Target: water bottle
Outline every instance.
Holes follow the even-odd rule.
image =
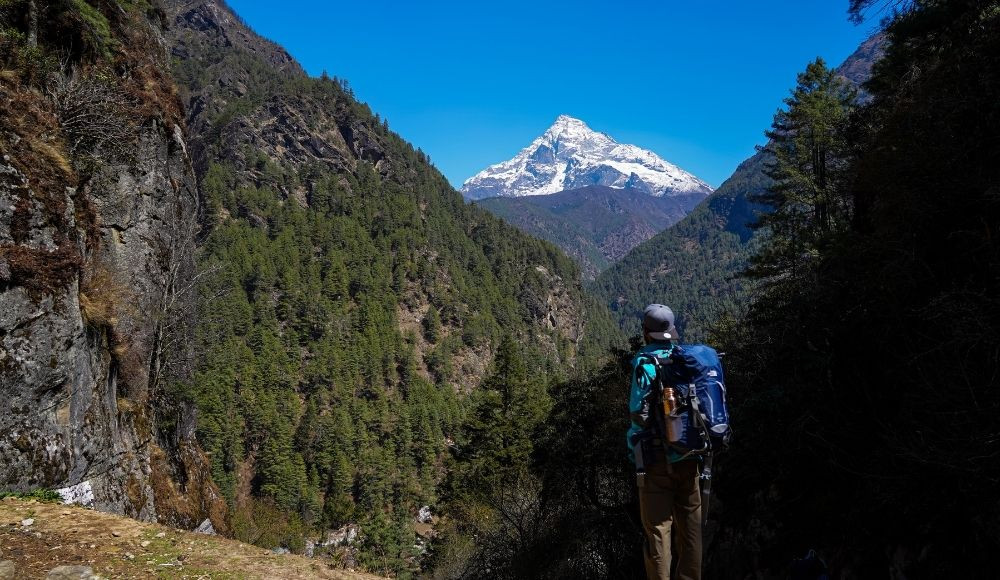
[[[674,443],[681,441],[683,434],[683,419],[677,414],[677,404],[674,389],[670,388],[664,389],[663,404],[664,414],[667,430],[667,438],[669,442]]]

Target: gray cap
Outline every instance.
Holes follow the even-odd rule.
[[[645,309],[643,315],[643,329],[647,333],[655,340],[680,340],[679,334],[674,324],[675,318],[674,314],[670,308],[661,304],[650,304]]]

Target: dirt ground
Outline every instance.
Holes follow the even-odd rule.
[[[16,579],[44,578],[50,569],[64,565],[87,565],[101,578],[268,579],[313,579],[364,580],[378,577],[351,571],[334,569],[319,561],[291,554],[279,555],[258,547],[216,536],[203,535],[86,509],[78,506],[7,498],[0,501],[0,561],[14,561]]]

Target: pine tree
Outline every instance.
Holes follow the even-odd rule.
[[[857,93],[819,58],[798,75],[797,85],[785,102],[787,109],[776,112],[771,130],[765,132],[770,141],[766,147],[774,159],[765,172],[774,182],[764,193],[754,196],[754,200],[769,207],[754,226],[766,229],[770,242],[752,261],[751,276],[763,278],[792,273],[813,261],[831,235],[849,225],[851,207],[842,191],[847,165],[847,141],[845,137],[845,126]]]
[[[431,304],[423,320],[424,335],[427,341],[431,343],[437,343],[440,337],[441,323],[440,317],[437,309]]]
[[[354,504],[352,493],[354,478],[353,468],[344,453],[338,452],[334,457],[329,469],[329,474],[325,492],[325,500],[323,510],[325,524],[329,527],[338,527],[349,521],[354,515]]]
[[[503,338],[495,359],[493,372],[483,383],[476,395],[477,399],[471,419],[466,427],[467,438],[466,447],[472,455],[470,469],[487,487],[500,482],[507,475],[523,471],[528,467],[533,446],[533,432],[551,408],[551,401],[543,381],[536,375],[530,375],[520,347],[510,335]]]

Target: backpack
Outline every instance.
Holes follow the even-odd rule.
[[[791,565],[789,576],[790,580],[829,580],[829,571],[826,564],[818,555],[814,550],[810,549],[804,558],[794,560]]]
[[[727,445],[731,433],[726,397],[723,371],[718,353],[709,346],[697,344],[676,346],[668,357],[663,358],[651,356],[644,357],[652,362],[656,371],[653,387],[654,400],[652,407],[659,433],[673,450],[684,455],[703,455],[720,450]],[[664,415],[663,404],[664,389],[668,387],[673,389],[676,401],[675,409],[668,417]],[[672,441],[667,437],[668,422],[672,422],[677,435]]]

